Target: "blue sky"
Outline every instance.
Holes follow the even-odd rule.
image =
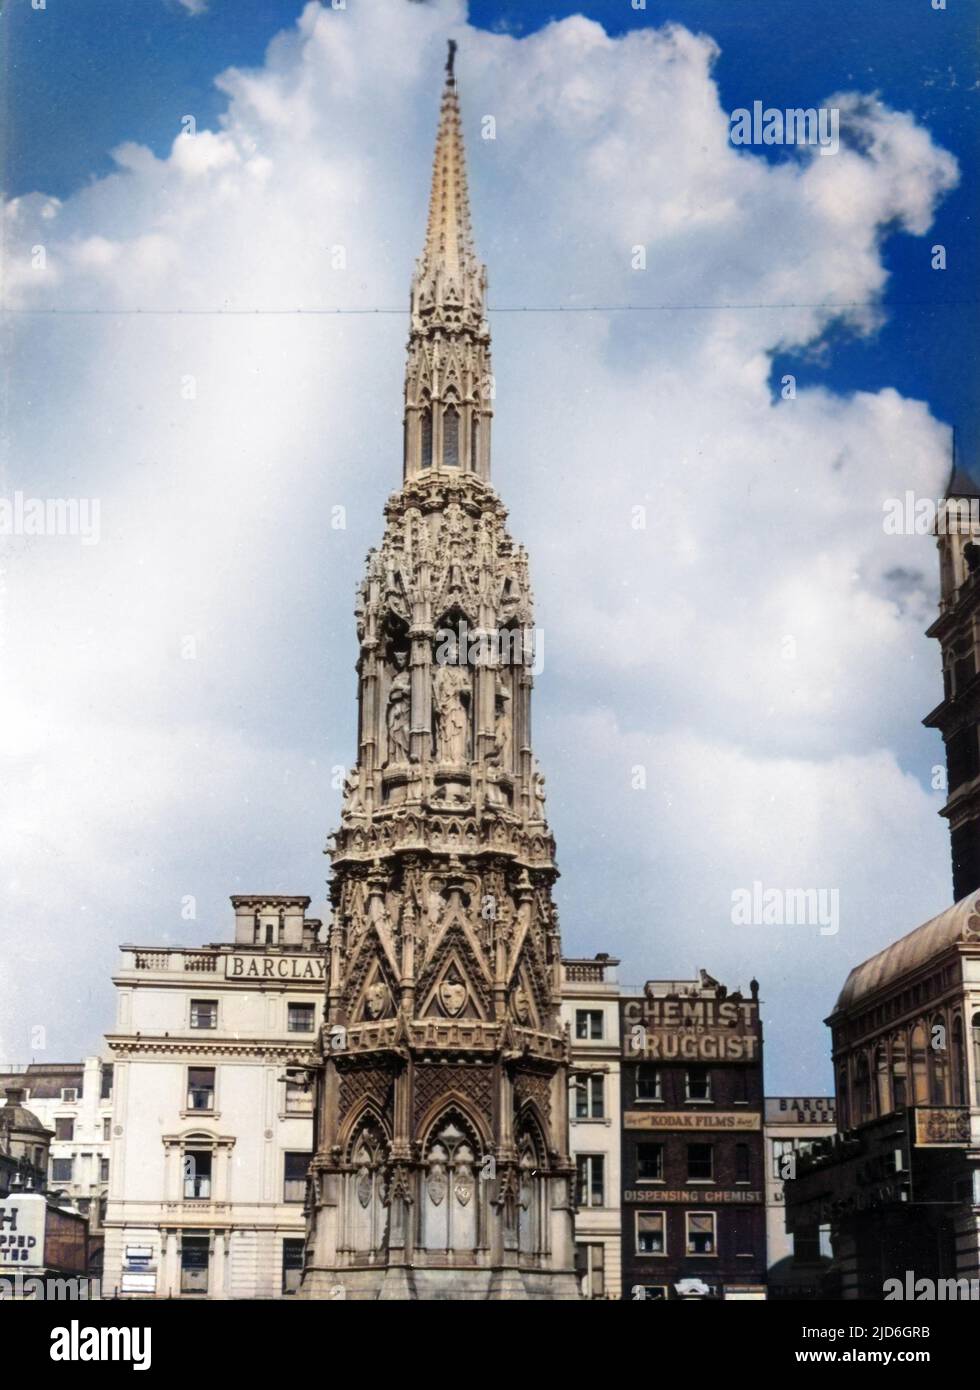
[[[954,424],[968,465],[977,457],[976,43],[964,4],[934,13],[926,1],[717,3],[472,6],[467,29],[461,0],[350,0],[343,14],[277,1],[214,0],[197,16],[176,0],[5,6],[8,293],[12,302],[6,488],[102,500],[100,544],[18,540],[9,555],[0,751],[9,754],[0,803],[0,835],[13,865],[0,1008],[0,1059],[23,1061],[35,1024],[48,1027],[47,1058],[93,1050],[111,1019],[111,975],[120,941],[194,943],[228,936],[230,892],[308,892],[323,914],[324,841],[339,813],[335,768],[351,758],[355,707],[353,593],[401,466],[401,397],[410,268],[421,246],[445,34],[455,30],[477,243],[498,305],[705,304],[646,313],[492,315],[497,392],[492,469],[516,538],[528,545],[545,655],[533,716],[562,876],[557,889],[566,952],[620,954],[627,983],[707,969],[732,987],[762,981],[771,1089],[813,1095],[829,1084],[825,1018],[850,967],[949,903],[949,847],[930,778],[942,748],[919,721],[941,698],[940,653],[924,633],[936,609],[937,562],[932,538],[883,535],[882,499],[942,488]],[[860,146],[809,160],[727,142],[727,112],[740,105],[815,106],[836,92]],[[840,934],[733,930],[730,894],[753,883],[841,889]],[[393,316],[133,316],[135,306],[274,305],[406,306]],[[806,306],[872,301],[884,283],[880,314]],[[335,275],[328,251],[338,241],[349,249],[350,272]],[[796,373],[798,399],[774,398],[772,382]],[[630,268],[635,242],[651,249],[646,275]],[[482,113],[497,113],[498,139],[480,139]],[[948,247],[948,271],[928,268],[935,242]],[[196,117],[198,137],[177,139],[184,114]],[[30,264],[37,243],[49,251],[45,275]],[[185,634],[197,636],[198,658],[180,657]],[[85,945],[66,970],[67,941]],[[326,522],[342,503],[347,529]]]
[[[925,245],[902,234],[889,239],[883,257],[892,277],[886,296],[888,323],[873,342],[855,342],[847,332],[832,336],[833,352],[817,366],[807,359],[774,359],[773,384],[787,371],[838,390],[879,388],[883,383],[929,400],[935,412],[956,429],[959,462],[980,472],[980,321],[977,267],[980,263],[980,226],[975,191],[980,170],[980,49],[973,6],[953,0],[945,11],[932,11],[929,0],[821,0],[652,0],[640,11],[625,0],[513,4],[473,0],[469,21],[480,27],[524,36],[554,20],[581,13],[600,22],[611,35],[672,20],[711,34],[723,50],[715,71],[724,104],[731,110],[759,100],[779,108],[814,104],[845,86],[878,91],[890,107],[912,111],[959,160],[964,177],[941,207],[932,240],[948,247],[948,269],[933,272]],[[160,110],[192,112],[200,125],[215,125],[228,100],[213,84],[216,67],[260,65],[269,39],[296,19],[297,0],[209,0],[206,12],[192,17],[177,0],[142,0],[136,25],[132,0],[91,0],[34,11],[26,0],[13,0],[2,16],[8,67],[8,125],[4,181],[9,195],[40,189],[61,197],[111,168],[109,152],[119,141],[135,139],[162,155],[171,145],[175,129]],[[778,160],[782,153],[774,148],[760,153]]]

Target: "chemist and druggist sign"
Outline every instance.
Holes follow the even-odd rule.
[[[623,1056],[633,1061],[758,1062],[760,1055],[758,1001],[739,998],[707,998],[653,997],[649,996],[623,1001]]]

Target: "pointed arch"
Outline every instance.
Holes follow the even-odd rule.
[[[527,1101],[521,1109],[515,1135],[518,1161],[518,1250],[522,1256],[538,1256],[547,1250],[547,1237],[545,1192],[547,1160],[546,1131],[542,1125],[534,1101]]]
[[[443,438],[442,461],[444,467],[460,467],[460,411],[456,402],[452,400],[446,405],[443,416]]]
[[[390,1145],[387,1128],[371,1102],[367,1099],[358,1113],[358,1120],[350,1127],[345,1152],[345,1171],[343,1175],[342,1234],[341,1239],[344,1249],[356,1254],[372,1254],[384,1248],[387,1232],[387,1218],[385,1174]]]
[[[481,1181],[484,1153],[480,1131],[466,1105],[441,1097],[435,1117],[422,1133],[418,1236],[421,1247],[433,1252],[455,1253],[472,1252],[481,1244],[486,1226],[485,1193],[486,1183]]]
[[[431,402],[426,398],[423,402],[419,415],[420,455],[420,469],[426,469],[432,466],[433,436],[433,419]]]

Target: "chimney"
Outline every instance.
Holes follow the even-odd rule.
[[[25,1088],[18,1086],[5,1087],[6,1101],[8,1107],[23,1105],[25,1096]]]

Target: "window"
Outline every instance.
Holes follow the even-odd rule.
[[[688,1181],[713,1181],[713,1145],[709,1144],[698,1143],[687,1145],[687,1159]]]
[[[210,1150],[186,1150],[183,1157],[184,1182],[183,1193],[185,1200],[210,1200],[212,1189],[212,1176],[213,1156]]]
[[[214,1107],[215,1079],[215,1068],[188,1068],[188,1095],[187,1106],[188,1110],[213,1111]]]
[[[881,1116],[889,1114],[892,1109],[889,1084],[889,1075],[887,1046],[881,1042],[876,1048],[874,1053],[875,1075],[875,1085],[877,1101],[877,1114]]]
[[[955,1106],[964,1104],[965,1094],[965,1086],[963,1022],[961,1015],[957,1014],[953,1017],[952,1030],[952,1102]]]
[[[217,1001],[196,999],[191,1001],[190,1023],[191,1029],[217,1029],[218,1015],[218,1008]]]
[[[101,1069],[100,1086],[100,1098],[104,1100],[111,1099],[113,1088],[114,1071],[112,1064],[103,1064]]]
[[[711,1100],[710,1074],[707,1068],[701,1067],[689,1068],[686,1074],[686,1100],[696,1102],[706,1102]]]
[[[659,1070],[647,1064],[639,1064],[636,1071],[636,1100],[640,1102],[658,1102],[662,1099],[661,1078]]]
[[[99,1181],[108,1183],[110,1174],[110,1160],[106,1157],[100,1157],[99,1162]]]
[[[311,1085],[305,1085],[299,1081],[287,1078],[286,1083],[285,1104],[286,1112],[290,1114],[308,1114],[313,1112],[313,1089]]]
[[[919,1021],[911,1032],[911,1063],[913,1103],[917,1105],[924,1105],[928,1103],[928,1086],[926,1052],[926,1031],[923,1023]]]
[[[63,1088],[61,1091],[61,1101],[67,1103],[76,1103],[79,1097],[79,1092],[78,1088]]]
[[[111,1125],[112,1123],[110,1115],[103,1118],[102,1127],[102,1136],[104,1141],[109,1141],[111,1138]]]
[[[638,1143],[636,1153],[636,1172],[638,1181],[661,1181],[663,1177],[663,1163],[664,1145],[660,1143]]]
[[[589,1010],[577,1009],[576,1014],[576,1039],[596,1040],[603,1038],[603,1016],[601,1010]]]
[[[459,413],[455,406],[450,405],[445,411],[443,418],[443,465],[449,467],[457,467],[459,463]]]
[[[704,1213],[692,1212],[685,1214],[686,1234],[686,1247],[688,1255],[716,1255],[715,1213]]]
[[[904,1108],[908,1100],[906,1039],[904,1033],[897,1033],[892,1036],[891,1043],[891,1084],[892,1102],[895,1109]]]
[[[936,1013],[932,1019],[930,1025],[931,1045],[929,1049],[929,1081],[930,1103],[936,1107],[950,1104],[949,1066],[948,1045],[947,1040],[948,1032],[944,1016]]]
[[[304,1003],[290,1003],[288,1007],[288,1018],[287,1023],[288,1031],[292,1033],[313,1033],[315,1023],[315,1005]]]
[[[590,1299],[601,1299],[605,1297],[604,1269],[604,1244],[591,1242],[575,1244],[575,1265],[583,1297]]]
[[[575,1119],[604,1119],[604,1077],[600,1072],[576,1075],[574,1082],[575,1098]]]
[[[855,1109],[855,1120],[858,1125],[865,1123],[872,1118],[870,1069],[867,1055],[863,1052],[858,1055],[855,1065],[855,1080],[854,1087]]]
[[[795,1263],[819,1263],[821,1258],[819,1229],[806,1233],[798,1232],[793,1235],[793,1258]]]
[[[311,1157],[310,1153],[300,1152],[286,1152],[284,1156],[284,1170],[283,1201],[301,1203],[305,1200],[306,1180],[307,1172]]]
[[[636,1212],[636,1248],[638,1254],[661,1255],[666,1254],[665,1227],[665,1212]]]
[[[287,1238],[283,1240],[282,1263],[282,1293],[286,1295],[296,1293],[300,1287],[304,1263],[304,1253],[305,1243],[303,1238]]]
[[[604,1155],[594,1154],[579,1154],[576,1159],[577,1167],[577,1202],[580,1207],[600,1207],[604,1205],[604,1178],[605,1174]]]
[[[209,1252],[210,1241],[208,1236],[195,1236],[183,1235],[181,1242],[181,1294],[207,1295],[208,1290]]]
[[[734,1213],[734,1251],[737,1256],[754,1256],[754,1223],[753,1214],[745,1209]]]
[[[427,406],[422,412],[420,421],[421,447],[421,468],[429,468],[432,463],[432,416],[431,407]]]
[[[748,1077],[745,1068],[736,1068],[730,1073],[731,1101],[735,1104],[748,1104]]]
[[[69,1183],[73,1182],[73,1158],[55,1158],[51,1160],[52,1172],[52,1182],[58,1184]]]
[[[67,1142],[73,1141],[74,1137],[74,1119],[70,1117],[66,1118],[56,1118],[55,1123],[55,1137],[56,1141]]]
[[[749,1183],[751,1170],[750,1163],[750,1151],[748,1143],[735,1143],[735,1183]]]

